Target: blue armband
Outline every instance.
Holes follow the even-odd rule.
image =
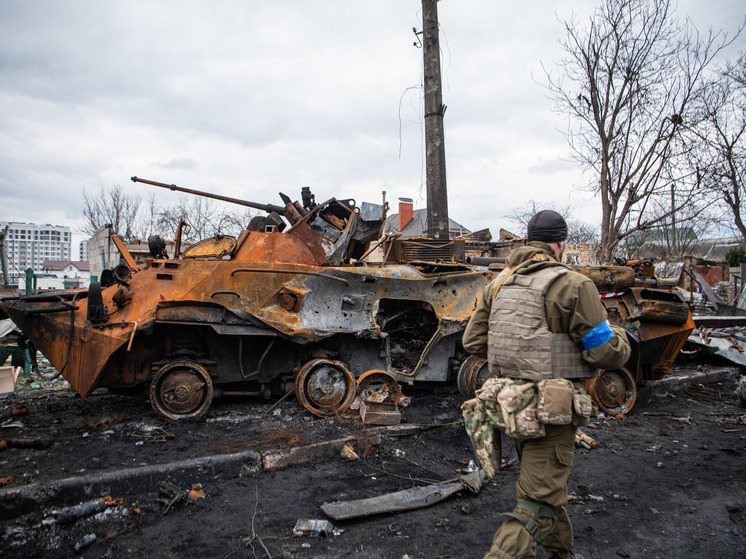
[[[614,335],[614,333],[610,326],[608,319],[593,328],[581,339],[585,350],[590,350],[599,347],[609,341]]]

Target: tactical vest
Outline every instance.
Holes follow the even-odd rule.
[[[588,378],[597,376],[598,370],[590,366],[582,357],[583,344],[573,341],[567,333],[552,333],[548,328],[545,305],[545,295],[551,284],[570,270],[562,266],[550,266],[529,274],[514,274],[507,278],[494,296],[489,321],[488,344],[488,364],[490,372],[499,376],[537,381],[552,378]]]

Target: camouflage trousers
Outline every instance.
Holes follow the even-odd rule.
[[[572,425],[555,426],[546,425],[546,436],[541,438],[515,441],[521,468],[516,484],[517,498],[555,507],[556,521],[546,517],[540,516],[531,511],[516,507],[513,512],[535,521],[543,533],[548,533],[542,543],[546,556],[551,558],[555,553],[562,559],[567,559],[573,544],[572,527],[565,507],[567,503],[567,484],[573,461],[576,427]],[[485,559],[532,559],[536,556],[537,542],[520,521],[511,517],[503,523],[495,535],[490,551],[485,555]]]

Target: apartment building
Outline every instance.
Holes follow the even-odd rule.
[[[0,221],[0,231],[9,226],[5,242],[5,249],[8,265],[10,284],[17,285],[20,277],[25,277],[25,269],[30,268],[40,274],[43,270],[45,261],[51,260],[62,261],[71,261],[71,232],[68,226],[40,225],[31,223]]]

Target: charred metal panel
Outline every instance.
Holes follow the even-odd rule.
[[[409,238],[389,238],[384,243],[384,252],[387,256],[385,261],[402,263],[420,261],[436,262],[441,261],[458,261],[463,262],[465,258],[465,240],[442,240],[423,237],[411,237]]]
[[[577,266],[574,269],[592,280],[600,292],[606,292],[621,291],[625,289],[633,287],[635,282],[635,272],[633,268],[621,266]]]

